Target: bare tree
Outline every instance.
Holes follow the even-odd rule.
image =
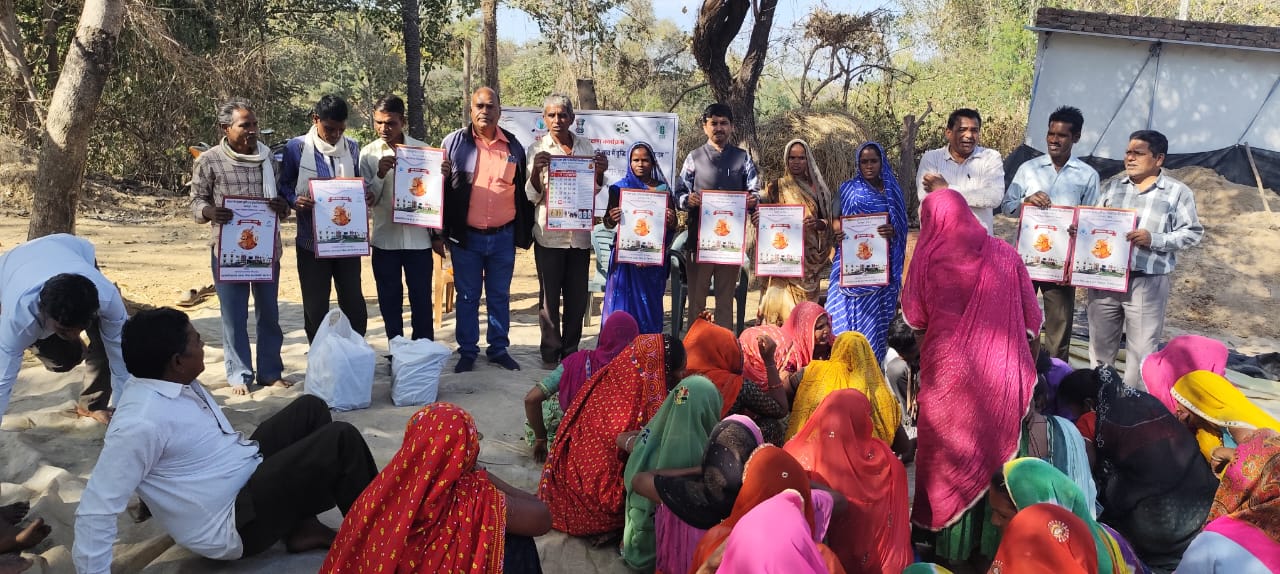
[[[125,0],[85,0],[75,37],[72,41],[54,89],[48,110],[33,190],[32,215],[27,238],[32,239],[55,233],[74,233],[78,197],[83,180],[88,144],[101,96],[116,57],[117,45],[127,10]]]
[[[848,109],[848,97],[853,85],[873,74],[880,74],[890,80],[907,74],[893,65],[885,39],[891,30],[892,14],[883,9],[874,10],[861,15],[836,13],[819,7],[813,11],[803,24],[801,37],[788,43],[795,43],[802,56],[801,75],[796,95],[801,107],[810,109],[824,89],[834,84],[842,88],[841,102]]]
[[[919,191],[916,187],[916,147],[915,143],[918,135],[919,128],[933,111],[932,104],[930,101],[926,109],[918,118],[912,114],[906,115],[903,119],[903,126],[900,138],[900,155],[898,169],[898,180],[905,193],[907,212],[913,227],[918,226]]]
[[[402,24],[405,58],[407,112],[408,132],[411,137],[421,140],[426,138],[426,132],[423,103],[424,97],[422,82],[422,58],[419,4],[418,0],[401,0]]]
[[[481,0],[481,7],[483,23],[483,43],[484,77],[485,85],[497,91],[499,87],[497,44],[497,0]],[[463,96],[469,99],[470,93]]]
[[[692,35],[692,50],[696,61],[704,73],[716,99],[728,105],[734,113],[736,131],[744,148],[753,153],[759,148],[754,109],[756,91],[769,46],[769,39],[778,0],[704,0]],[[753,25],[746,52],[736,73],[731,71],[726,60],[731,43],[742,28],[748,13],[753,15]]]
[[[0,0],[0,50],[3,54],[6,66],[10,74],[16,81],[16,87],[13,94],[15,127],[29,140],[35,140],[39,135],[38,127],[44,123],[43,112],[40,107],[40,99],[33,75],[32,69],[24,53],[13,0]]]

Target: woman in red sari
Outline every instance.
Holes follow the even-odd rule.
[[[921,233],[900,299],[905,319],[921,340],[917,467],[912,523],[932,531],[941,531],[935,551],[946,560],[966,560],[990,528],[982,501],[993,476],[1017,451],[1023,418],[1029,409],[1037,375],[1034,365],[1042,316],[1027,270],[1016,251],[1001,239],[989,236],[958,192],[948,189],[928,194],[921,207]]]
[[[538,495],[550,508],[555,529],[577,536],[597,536],[602,543],[623,529],[625,493],[623,481],[624,460],[620,458],[619,435],[631,435],[642,429],[656,413],[671,388],[682,378],[685,360],[684,349],[680,341],[666,335],[640,335],[626,349],[593,375],[578,392],[563,418],[543,470]]]

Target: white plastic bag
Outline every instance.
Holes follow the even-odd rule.
[[[391,394],[393,403],[397,406],[423,405],[436,402],[441,372],[447,359],[452,353],[448,347],[427,339],[411,340],[398,336],[389,341],[389,347],[392,358],[392,385]]]
[[[340,310],[335,308],[325,316],[310,347],[305,384],[305,391],[322,399],[334,410],[345,411],[370,407],[375,364],[375,352],[362,336],[353,330],[348,320]]]

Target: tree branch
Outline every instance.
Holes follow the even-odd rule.
[[[707,86],[708,82],[705,81],[688,88],[682,91],[675,99],[669,107],[667,111],[669,113],[673,112],[686,95],[692,92]]]

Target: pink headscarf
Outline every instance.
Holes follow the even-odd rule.
[[[761,335],[768,336],[778,345],[774,355],[775,364],[780,371],[785,368],[790,360],[793,353],[793,343],[790,337],[780,328],[774,325],[767,324],[744,330],[739,337],[739,342],[742,349],[744,358],[743,375],[763,388],[768,386],[767,371],[757,343],[757,337]]]
[[[812,360],[813,348],[817,342],[814,338],[814,329],[820,317],[827,316],[827,312],[822,306],[812,302],[805,301],[796,305],[784,323],[782,329],[791,340],[793,347],[792,360],[786,365],[786,369],[793,372],[805,367]]]
[[[1176,404],[1169,392],[1180,378],[1196,370],[1206,370],[1224,376],[1228,355],[1228,349],[1222,342],[1197,335],[1183,335],[1172,338],[1162,350],[1150,354],[1141,365],[1141,374],[1149,394],[1155,397],[1172,412],[1177,412]]]
[[[785,490],[753,508],[734,527],[726,542],[723,557],[717,572],[730,574],[768,572],[827,574],[828,569],[805,516],[803,498],[795,490]]]
[[[639,326],[634,317],[624,311],[615,311],[605,320],[595,350],[581,350],[570,355],[562,361],[563,370],[558,391],[558,399],[563,411],[567,412],[577,392],[588,379],[587,366],[589,362],[592,373],[601,369],[607,364],[639,335]]]

